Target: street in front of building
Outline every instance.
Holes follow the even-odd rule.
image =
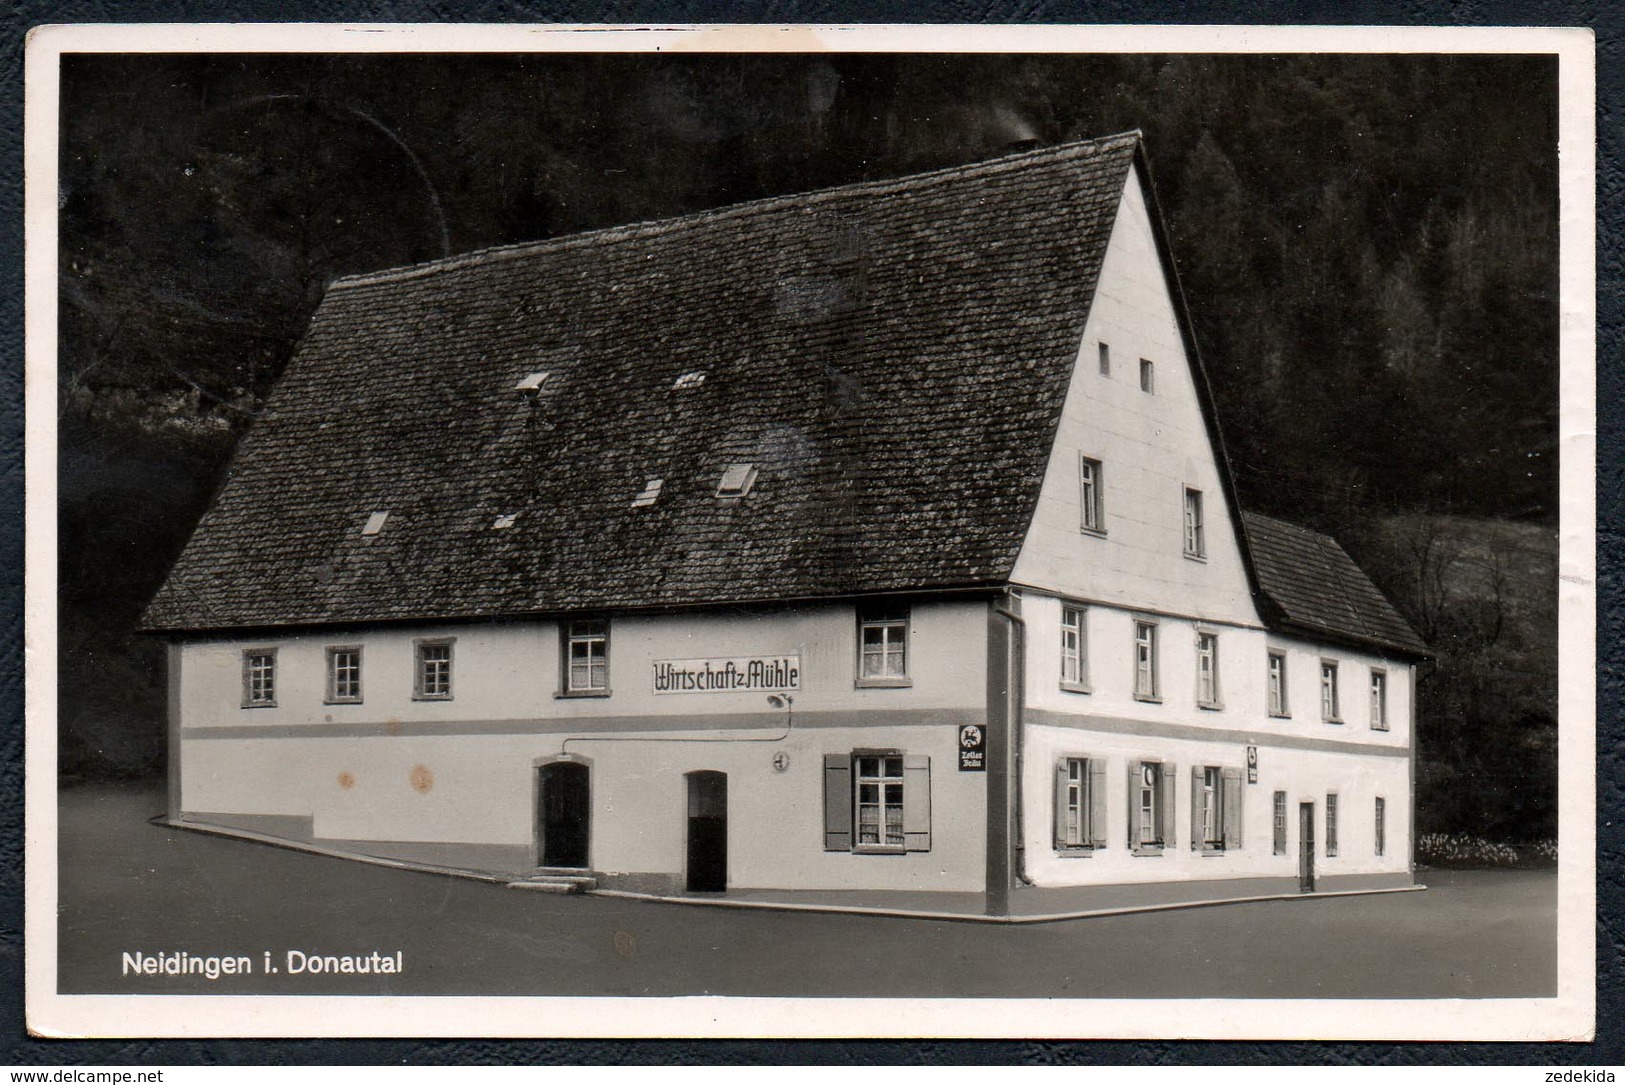
[[[61,993],[675,995],[918,997],[1422,998],[1550,996],[1556,985],[1556,878],[1551,871],[1425,871],[1426,891],[1218,906],[1026,925],[1008,925],[728,908],[510,891],[500,885],[372,866],[148,824],[164,805],[157,791],[84,786],[65,788],[61,804],[59,976]],[[247,973],[170,975],[128,967],[125,955],[169,961],[248,958]],[[309,959],[349,957],[356,972],[313,972]],[[401,961],[399,973],[376,967],[373,954]],[[304,956],[305,971],[289,974],[289,951]]]

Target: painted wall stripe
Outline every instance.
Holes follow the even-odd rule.
[[[1268,747],[1399,758],[1410,757],[1409,746],[1370,744],[1237,729],[1209,727],[1107,716],[1063,713],[1045,709],[1032,708],[1027,711],[1028,722],[1036,725],[1189,741],[1222,742]]]

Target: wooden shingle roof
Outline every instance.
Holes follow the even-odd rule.
[[[1266,618],[1271,626],[1414,656],[1428,655],[1427,647],[1389,601],[1333,538],[1293,524],[1250,512],[1241,515],[1258,586],[1268,602]]]
[[[756,202],[667,221],[613,228],[338,281],[328,292],[264,415],[244,439],[225,484],[145,616],[146,628],[170,631],[501,616],[590,609],[802,599],[992,585],[1008,577],[1032,514],[1120,196],[1140,146],[1137,132],[920,175]],[[717,498],[719,479],[731,464],[754,464],[755,482],[742,499]],[[536,372],[549,374],[532,397],[516,386]],[[362,535],[371,514],[388,510],[382,530]],[[656,499],[632,504],[658,478]]]

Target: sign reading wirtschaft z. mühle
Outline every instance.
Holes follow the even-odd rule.
[[[657,660],[653,664],[653,690],[657,694],[796,691],[800,689],[800,655],[776,656]]]

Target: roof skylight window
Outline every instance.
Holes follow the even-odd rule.
[[[750,490],[757,476],[757,470],[753,464],[731,464],[724,470],[715,496],[721,498],[737,498],[745,496]]]
[[[504,530],[512,528],[515,524],[520,514],[518,513],[507,514],[499,515],[492,524],[492,530]]]
[[[537,395],[549,376],[549,373],[544,371],[531,372],[521,379],[515,386],[515,391],[528,395]]]
[[[705,371],[693,371],[680,375],[673,385],[673,390],[686,390],[700,387],[705,381],[707,375]]]
[[[371,512],[361,531],[361,536],[366,537],[375,536],[380,534],[389,516],[389,510]]]
[[[634,508],[652,506],[657,500],[663,487],[663,478],[652,478],[647,480],[642,491],[633,500],[630,506]]]

